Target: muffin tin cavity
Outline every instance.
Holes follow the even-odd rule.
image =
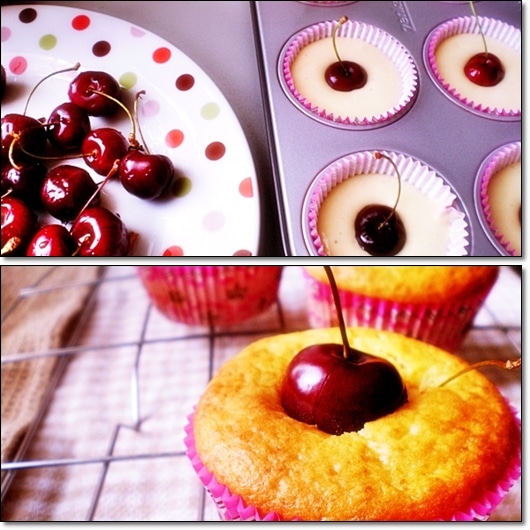
[[[429,167],[454,195],[454,209],[463,215],[467,244],[458,251],[450,250],[448,255],[487,256],[509,256],[491,236],[479,208],[475,208],[477,175],[486,157],[502,146],[521,140],[521,113],[505,107],[494,111],[463,100],[440,85],[429,60],[429,48],[435,35],[456,20],[463,20],[466,31],[473,31],[475,20],[468,2],[443,2],[421,1],[409,2],[361,1],[338,6],[321,3],[255,1],[251,4],[269,140],[274,183],[282,233],[283,251],[288,256],[323,255],[318,243],[314,244],[309,209],[312,196],[323,173],[337,161],[359,152],[384,152],[402,154]],[[374,120],[337,117],[312,104],[311,96],[297,94],[290,71],[293,58],[310,42],[330,36],[342,17],[348,21],[336,31],[347,35],[362,28],[368,28],[401,52],[400,71],[409,67],[407,99],[400,108]],[[515,50],[520,48],[520,31],[522,23],[522,4],[518,1],[476,2],[475,9],[486,33],[494,36]],[[515,70],[521,70],[515,53]],[[416,255],[432,255],[426,250]],[[341,54],[340,41],[337,47]]]

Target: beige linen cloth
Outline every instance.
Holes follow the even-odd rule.
[[[72,266],[1,266],[2,309],[1,344],[3,356],[14,356],[18,353],[40,352],[66,345],[75,320],[79,315],[92,289],[91,282],[97,278],[101,268],[97,266],[76,267]],[[17,452],[28,429],[37,415],[58,361],[55,356],[2,364],[1,379],[1,463],[11,460]],[[35,286],[44,287],[58,283],[64,285],[71,283],[77,287],[70,289],[53,289],[36,297],[29,296],[19,297],[21,287]],[[79,287],[79,282],[87,282],[85,286]]]

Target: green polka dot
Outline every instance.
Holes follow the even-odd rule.
[[[176,179],[173,185],[172,192],[175,197],[183,197],[190,193],[192,186],[191,180],[187,177],[181,177]]]
[[[211,102],[204,105],[201,110],[201,115],[204,119],[208,119],[207,120],[216,118],[219,114],[220,110],[219,105],[213,102]]]
[[[42,49],[47,50],[53,49],[56,45],[57,43],[57,39],[54,35],[48,34],[50,35],[44,35],[39,41],[39,45]]]
[[[132,88],[137,82],[137,77],[135,73],[131,72],[127,72],[123,74],[122,74],[120,78],[119,79],[119,83],[123,88],[128,89]]]

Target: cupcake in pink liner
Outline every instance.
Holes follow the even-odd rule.
[[[431,168],[422,162],[404,154],[395,152],[362,151],[345,156],[333,162],[319,173],[308,190],[303,208],[303,226],[306,244],[311,255],[328,256],[458,256],[467,255],[469,251],[469,240],[468,223],[460,200],[450,186]],[[374,254],[362,244],[362,233],[355,228],[356,221],[363,218],[363,210],[369,205],[381,205],[389,209],[395,208],[396,216],[403,224],[403,246],[395,251],[389,249],[387,253]],[[395,167],[385,158],[380,155],[386,155],[394,162]]]
[[[137,273],[154,306],[169,319],[191,325],[211,325],[224,326],[236,324],[263,312],[276,302],[283,267],[279,266],[137,266]]]
[[[290,39],[281,52],[278,66],[281,85],[287,95],[296,106],[309,116],[326,124],[342,128],[358,128],[363,129],[383,126],[397,119],[409,110],[415,99],[418,87],[418,72],[411,54],[398,40],[381,29],[358,21],[351,21],[344,17],[346,21],[326,21],[305,28]],[[327,67],[337,62],[336,48],[343,62],[351,62],[364,71],[363,81],[355,84],[352,90],[339,90],[329,85],[326,76]],[[336,47],[333,42],[334,31],[336,35]]]
[[[467,362],[438,348],[398,334],[370,329],[349,328],[347,332],[352,347],[364,352],[370,351],[396,366],[407,389],[407,401],[394,411],[365,422],[361,428],[336,435],[325,432],[315,425],[291,417],[283,405],[283,381],[291,362],[298,352],[318,344],[340,343],[340,329],[330,328],[291,333],[258,340],[227,361],[209,383],[185,427],[186,453],[199,479],[217,506],[220,518],[229,521],[456,521],[487,520],[521,475],[521,425],[518,413],[487,378],[476,370],[470,370]]]
[[[461,344],[475,317],[498,278],[499,266],[334,266],[333,270],[339,290],[344,318],[347,325],[354,327],[367,327],[396,332],[434,345],[450,352],[455,352]],[[304,272],[306,281],[308,320],[312,328],[324,328],[338,325],[337,315],[328,279],[322,267],[306,265]]]
[[[476,200],[477,210],[488,235],[503,255],[522,256],[522,218],[521,207],[522,203],[521,158],[521,142],[514,142],[503,146],[487,157],[479,172],[476,187]]]
[[[521,31],[505,22],[490,18],[469,16],[456,18],[442,23],[431,32],[426,42],[424,53],[427,70],[435,84],[450,98],[464,108],[484,117],[511,120],[521,118],[521,65]],[[480,26],[484,34],[488,54],[492,54],[499,59],[503,72],[493,85],[471,80],[466,74],[466,65],[471,58],[478,54],[485,53],[484,42],[480,33]]]

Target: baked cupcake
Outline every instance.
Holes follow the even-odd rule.
[[[504,22],[491,18],[470,16],[452,19],[441,24],[432,31],[427,40],[424,54],[428,71],[437,86],[454,101],[464,108],[482,116],[497,119],[521,119],[521,89],[522,83],[521,70],[521,34],[520,30]],[[486,71],[479,61],[469,62],[473,58],[486,53],[499,59],[500,66],[492,66],[488,71],[497,73],[481,74]],[[480,31],[481,27],[486,43],[486,49]]]
[[[279,66],[280,81],[285,92],[294,104],[311,117],[327,124],[344,128],[366,128],[383,126],[402,116],[411,106],[417,93],[418,75],[416,66],[410,53],[398,40],[381,29],[359,21],[351,21],[344,17],[339,21],[326,21],[305,28],[290,39],[280,54]],[[346,77],[355,82],[346,86],[340,86],[341,74],[344,70],[344,64],[348,64],[352,69]],[[342,71],[330,73],[329,66],[341,64]]]
[[[333,162],[318,174],[309,189],[304,206],[304,225],[306,244],[311,255],[330,256],[459,256],[469,254],[468,224],[458,198],[451,188],[434,170],[423,163],[405,154],[394,152],[362,151],[345,156]],[[377,246],[373,251],[365,244],[362,230],[358,231],[355,224],[359,221],[364,222],[366,206],[378,205],[388,210],[395,207],[395,218],[401,220],[402,247],[379,250]]]
[[[276,301],[282,273],[282,266],[208,266],[138,266],[137,271],[140,279],[148,294],[153,305],[169,319],[191,325],[209,325],[224,326],[236,324],[265,311]]]
[[[453,353],[461,344],[479,309],[498,278],[499,266],[334,266],[333,271],[340,294],[344,319],[347,325],[373,328],[396,332],[432,344]],[[304,271],[307,283],[308,309],[308,319],[312,328],[324,328],[338,325],[336,311],[329,282],[323,268],[316,266],[305,266]]]
[[[521,142],[514,142],[503,146],[489,155],[482,166],[477,179],[477,209],[488,234],[502,254],[514,256],[522,256],[522,199]]]
[[[520,419],[493,384],[477,371],[469,371],[444,384],[450,378],[468,366],[465,361],[430,345],[390,332],[360,328],[347,330],[351,347],[386,360],[397,368],[407,392],[406,401],[392,412],[365,423],[362,428],[337,435],[324,432],[314,425],[292,418],[284,408],[284,378],[295,355],[303,349],[316,344],[342,343],[339,330],[334,328],[304,331],[266,338],[254,343],[226,362],[210,382],[190,419],[185,440],[188,455],[198,476],[217,504],[221,518],[225,520],[324,521],[417,521],[486,519],[520,475]]]

